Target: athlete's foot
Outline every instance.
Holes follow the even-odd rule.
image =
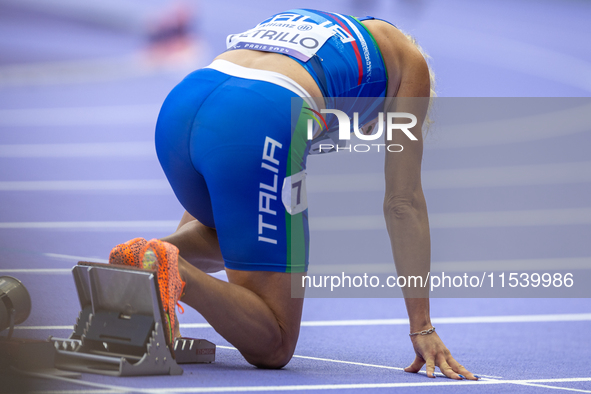
[[[179,273],[178,260],[178,248],[169,243],[155,239],[151,239],[144,247],[140,255],[141,268],[156,270],[156,275],[159,295],[164,311],[163,322],[165,338],[171,346],[174,342],[174,338],[180,334],[175,311],[175,307],[183,294],[184,284]]]
[[[109,258],[109,264],[133,266],[134,267],[141,267],[140,255],[144,248],[147,242],[144,238],[135,238],[125,243],[118,245],[111,250]]]

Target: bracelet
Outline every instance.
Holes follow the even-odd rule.
[[[419,331],[421,332],[410,333],[409,336],[423,335],[427,335],[431,334],[436,331],[435,327],[433,327],[427,330]]]

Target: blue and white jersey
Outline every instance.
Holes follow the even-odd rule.
[[[295,9],[273,15],[246,32],[227,36],[227,50],[246,49],[280,53],[289,56],[302,65],[311,75],[319,86],[328,109],[340,109],[352,117],[354,112],[359,112],[359,124],[362,125],[376,116],[377,112],[381,111],[380,101],[375,101],[371,108],[367,108],[367,100],[357,103],[366,108],[355,107],[355,101],[349,100],[344,109],[338,98],[365,98],[372,97],[385,98],[388,78],[387,71],[380,50],[372,35],[358,19],[340,14],[304,9]],[[328,126],[314,141],[331,139],[336,142],[334,132],[339,127],[334,116],[326,117]]]
[[[233,34],[227,37],[227,49],[248,49],[281,53],[293,58],[309,71],[316,81],[324,97],[383,97],[386,91],[387,81],[387,72],[379,49],[372,36],[359,20],[351,16],[312,10],[296,9],[277,14],[265,20],[252,29],[240,34]]]

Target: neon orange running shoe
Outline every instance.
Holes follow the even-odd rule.
[[[179,251],[177,247],[169,243],[156,239],[151,239],[144,247],[140,255],[141,259],[141,268],[149,269],[157,271],[156,276],[159,293],[165,316],[164,317],[166,321],[163,322],[165,336],[170,345],[174,343],[174,332],[176,325],[175,304],[176,306],[183,293],[185,284],[180,277],[178,266],[178,261]]]
[[[132,266],[140,268],[141,267],[140,254],[143,250],[147,242],[144,238],[135,238],[125,243],[118,245],[111,250],[109,258],[109,264],[123,265]]]

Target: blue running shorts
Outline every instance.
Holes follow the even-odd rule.
[[[305,165],[310,146],[306,133],[307,117],[302,110],[309,106],[303,98],[308,96],[300,86],[280,74],[241,67],[218,59],[212,66],[191,73],[173,89],[164,102],[157,121],[155,141],[159,161],[178,200],[189,213],[205,225],[216,229],[226,268],[246,271],[307,272],[309,248],[308,214],[305,190]]]

